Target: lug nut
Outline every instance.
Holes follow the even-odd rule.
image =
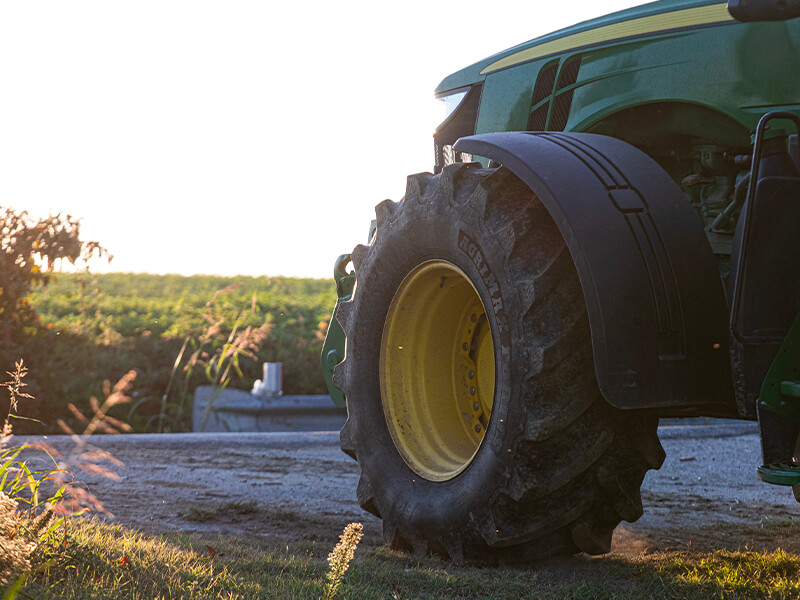
[[[480,433],[481,429],[481,428],[480,424],[476,424],[475,427],[475,429],[476,433]]]
[[[479,408],[480,404],[476,401],[477,402],[474,402],[472,406],[473,408],[473,410],[477,411]]]
[[[470,370],[468,373],[468,377],[471,379],[472,379],[476,376],[475,375],[474,371]]]
[[[470,386],[470,394],[473,395],[476,393],[476,389],[473,385],[471,388]]]
[[[463,343],[462,348],[465,352],[466,351],[469,349],[469,345],[465,342],[466,343]]]

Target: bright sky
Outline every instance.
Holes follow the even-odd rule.
[[[636,4],[637,0],[473,1],[406,0],[392,3],[357,0],[331,1],[201,0],[52,1],[0,3],[0,203],[41,217],[61,211],[82,218],[83,238],[100,241],[115,257],[111,266],[93,265],[94,270],[162,273],[330,277],[335,258],[366,238],[374,205],[386,198],[401,199],[407,174],[433,168],[432,133],[443,115],[432,91],[446,75],[498,51],[559,28]]]

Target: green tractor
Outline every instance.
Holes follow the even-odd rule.
[[[359,462],[361,475],[356,494],[361,507],[382,519],[385,539],[393,548],[445,556],[455,561],[510,562],[556,554],[609,552],[612,532],[621,520],[634,521],[643,513],[640,487],[647,470],[660,468],[665,455],[657,435],[658,418],[703,416],[758,420],[765,464],[757,469],[762,481],[791,486],[800,500],[800,467],[796,461],[800,408],[800,2],[792,0],[662,0],[593,20],[519,45],[448,76],[435,91],[450,113],[434,134],[435,172],[410,175],[404,199],[379,203],[369,241],[336,261],[338,300],[321,361],[333,398],[349,410],[341,435],[341,449]]]

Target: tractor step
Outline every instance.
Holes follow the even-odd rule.
[[[758,467],[758,476],[761,481],[772,484],[790,486],[800,483],[800,463],[793,461],[792,462],[772,463]]]
[[[786,397],[796,398],[800,399],[800,381],[782,381],[780,385],[780,394]]]

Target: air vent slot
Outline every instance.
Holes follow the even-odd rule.
[[[581,61],[579,56],[578,58],[570,60],[562,69],[558,84],[558,90],[561,90],[566,87],[575,83],[577,80]]]
[[[550,104],[549,100],[552,94],[559,63],[555,61],[541,69],[538,76],[534,90],[532,105],[533,109],[530,115],[527,129],[531,131],[541,131],[546,129],[547,116]]]
[[[554,100],[548,130],[553,131],[563,131],[567,123],[574,93],[574,87],[560,92],[576,83],[580,67],[580,56],[565,64],[561,71],[558,82],[557,90]]]
[[[549,103],[545,103],[532,111],[528,125],[528,131],[541,131],[545,130],[549,105]]]
[[[554,86],[556,74],[557,72],[558,62],[554,62],[541,70],[538,77],[535,88],[532,105],[534,106],[551,95]]]

